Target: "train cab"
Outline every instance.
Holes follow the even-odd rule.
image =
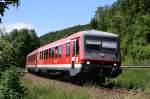
[[[83,58],[81,59],[82,65],[82,67],[85,72],[89,72],[100,73],[105,76],[108,77],[114,77],[118,76],[121,72],[121,67],[120,69],[121,63],[120,46],[119,38],[116,34],[105,32],[98,31],[92,30],[90,31],[84,31],[83,34]]]

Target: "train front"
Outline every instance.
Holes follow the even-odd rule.
[[[82,60],[83,72],[89,74],[88,77],[92,76],[91,77],[93,78],[94,77],[96,78],[98,76],[112,78],[117,77],[122,71],[120,65],[121,67],[121,61],[120,48],[120,44],[118,36],[114,34],[105,32],[101,32],[97,33],[98,32],[93,32],[91,33],[85,33],[84,36],[83,44],[84,46],[83,56],[84,58]]]

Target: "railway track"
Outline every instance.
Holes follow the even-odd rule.
[[[121,66],[121,68],[150,68],[150,66]]]

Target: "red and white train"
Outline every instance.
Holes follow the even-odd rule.
[[[83,77],[90,78],[102,78],[109,77],[109,78],[113,77],[117,77],[121,72],[122,71],[120,67],[122,65],[121,64],[120,43],[119,38],[116,34],[105,32],[94,30],[89,30],[85,31],[82,31],[71,35],[67,37],[54,42],[43,46],[28,54],[26,60],[26,67],[29,72],[46,73],[58,73],[65,77],[77,77],[77,76],[83,79],[85,78]]]

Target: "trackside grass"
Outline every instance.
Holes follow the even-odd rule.
[[[134,68],[127,69],[123,68],[123,71],[121,75],[120,75],[116,78],[112,79],[104,84],[104,86],[109,87],[117,87],[132,89],[136,89],[146,92],[150,92],[150,69],[147,68],[141,69],[142,68],[138,69],[132,69]]]
[[[29,74],[25,76],[22,81],[23,81],[26,86],[28,86],[28,93],[26,97],[23,99],[149,99],[150,94],[145,96],[140,89],[136,95],[132,90],[127,93],[120,93],[114,92],[110,90],[104,90],[98,87],[94,86],[82,86],[82,87],[74,85],[67,83],[65,83],[57,81],[46,79],[35,76],[31,77],[30,79],[29,75],[30,76]]]
[[[61,87],[59,88],[60,85],[57,86],[52,84],[52,83],[47,82],[43,81],[40,82],[42,82],[41,84],[38,80],[37,83],[33,83],[32,81],[28,80],[24,80],[25,84],[27,85],[29,90],[28,91],[28,95],[24,98],[27,99],[91,99],[90,96],[91,95],[88,95],[86,90],[69,90],[66,88],[61,88]]]
[[[30,86],[30,91],[28,92],[30,92],[26,97],[26,99],[90,99],[88,95],[84,92],[78,91],[80,92],[74,92],[63,89],[59,89],[53,86],[48,86],[40,85],[42,86],[33,85],[35,86]]]

